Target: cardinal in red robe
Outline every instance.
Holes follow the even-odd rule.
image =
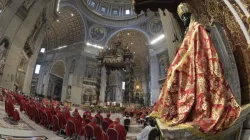
[[[110,118],[111,114],[109,113],[108,113],[106,118],[104,118],[104,121],[108,122],[109,125],[113,123],[113,122]]]
[[[126,137],[127,133],[124,127],[124,125],[123,127],[120,123],[120,119],[119,118],[115,118],[117,119],[111,124],[110,124],[108,128],[112,128],[116,130],[119,134],[119,140],[126,140]]]
[[[100,126],[98,126],[96,118],[92,118],[91,122],[87,124],[93,127],[91,128],[94,128],[94,134],[96,138],[96,140],[103,140],[102,137],[103,136],[102,133],[102,128],[101,130]]]
[[[100,110],[95,116],[95,117],[99,117],[101,120],[102,122],[103,118],[103,115],[102,117]]]

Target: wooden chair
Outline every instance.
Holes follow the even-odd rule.
[[[66,135],[70,137],[74,135],[77,136],[76,124],[71,120],[69,120],[66,125]]]
[[[94,128],[92,126],[88,125],[86,125],[85,128],[86,133],[88,140],[92,140],[94,136]]]
[[[53,115],[52,120],[53,120],[53,124],[52,128],[54,132],[59,131],[60,130],[60,126],[59,119],[56,115]]]
[[[112,128],[109,128],[107,131],[108,139],[111,140],[119,140],[119,133],[117,132],[118,131]]]
[[[108,130],[109,123],[107,121],[103,121],[102,124],[102,128],[106,133],[107,128]]]

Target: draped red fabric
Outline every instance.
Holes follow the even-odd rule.
[[[165,125],[177,125],[184,124],[195,131],[198,129],[202,132],[208,134],[214,134],[230,127],[235,123],[239,116],[241,108],[236,101],[228,84],[224,77],[223,69],[220,62],[218,55],[211,39],[204,26],[196,22],[191,22],[185,38],[168,71],[166,80],[165,82],[158,100],[155,105],[153,111],[150,116],[161,119]]]
[[[82,126],[78,134],[80,136],[84,136],[86,138],[87,135],[86,134],[85,126],[82,125]]]
[[[11,100],[9,100],[7,104],[8,108],[8,115],[9,117],[13,117],[14,111],[14,106]]]
[[[124,127],[125,126],[123,126],[117,121],[115,121],[111,124],[110,124],[108,128],[112,128],[116,130],[117,130],[117,131],[119,134],[119,140],[126,140],[126,137],[127,133]]]

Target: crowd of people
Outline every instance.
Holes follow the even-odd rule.
[[[13,91],[2,88],[2,94],[0,94],[0,100],[4,100],[2,99],[5,98],[5,109],[8,116],[13,118],[14,121],[19,121],[20,117],[19,113],[14,107],[15,104],[20,106],[20,111],[25,113],[30,119],[34,121],[38,124],[50,129],[59,134],[64,134],[69,137],[77,137],[82,139],[89,138],[94,138],[97,140],[107,140],[112,137],[118,137],[119,140],[126,140],[127,132],[130,124],[121,124],[120,118],[116,118],[113,122],[110,118],[111,114],[107,113],[106,117],[104,118],[101,111],[96,114],[97,115],[92,116],[92,112],[86,110],[81,116],[77,108],[75,108],[71,115],[70,110],[67,106],[63,107],[60,107],[60,103],[57,101],[50,101],[44,98],[45,99],[40,100],[36,98],[32,98],[25,96],[21,94],[15,93]],[[145,108],[141,110],[125,109],[123,113],[124,119],[130,120],[132,116],[136,119],[138,123],[143,123],[147,124],[146,120],[148,113],[152,110],[149,108]],[[143,137],[147,133],[143,133],[139,136]],[[141,138],[137,137],[138,140]]]

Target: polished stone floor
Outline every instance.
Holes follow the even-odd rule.
[[[53,131],[47,129],[41,126],[36,124],[35,122],[30,120],[24,113],[20,113],[20,117],[21,119],[19,123],[15,124],[11,123],[7,116],[4,110],[4,103],[0,101],[0,140],[2,139],[7,140],[47,140],[45,139],[54,140],[64,140],[65,138],[66,137],[56,135]],[[134,140],[137,134],[142,130],[142,126],[141,125],[137,125],[134,121],[132,121],[131,128],[127,135],[127,140]],[[115,120],[115,118],[121,118],[123,117],[119,114],[111,114],[111,119]],[[79,113],[81,114],[84,112],[81,110],[79,110]],[[15,108],[19,110],[19,106],[15,106]],[[104,116],[107,114],[101,114]],[[94,115],[93,113],[92,116]]]

